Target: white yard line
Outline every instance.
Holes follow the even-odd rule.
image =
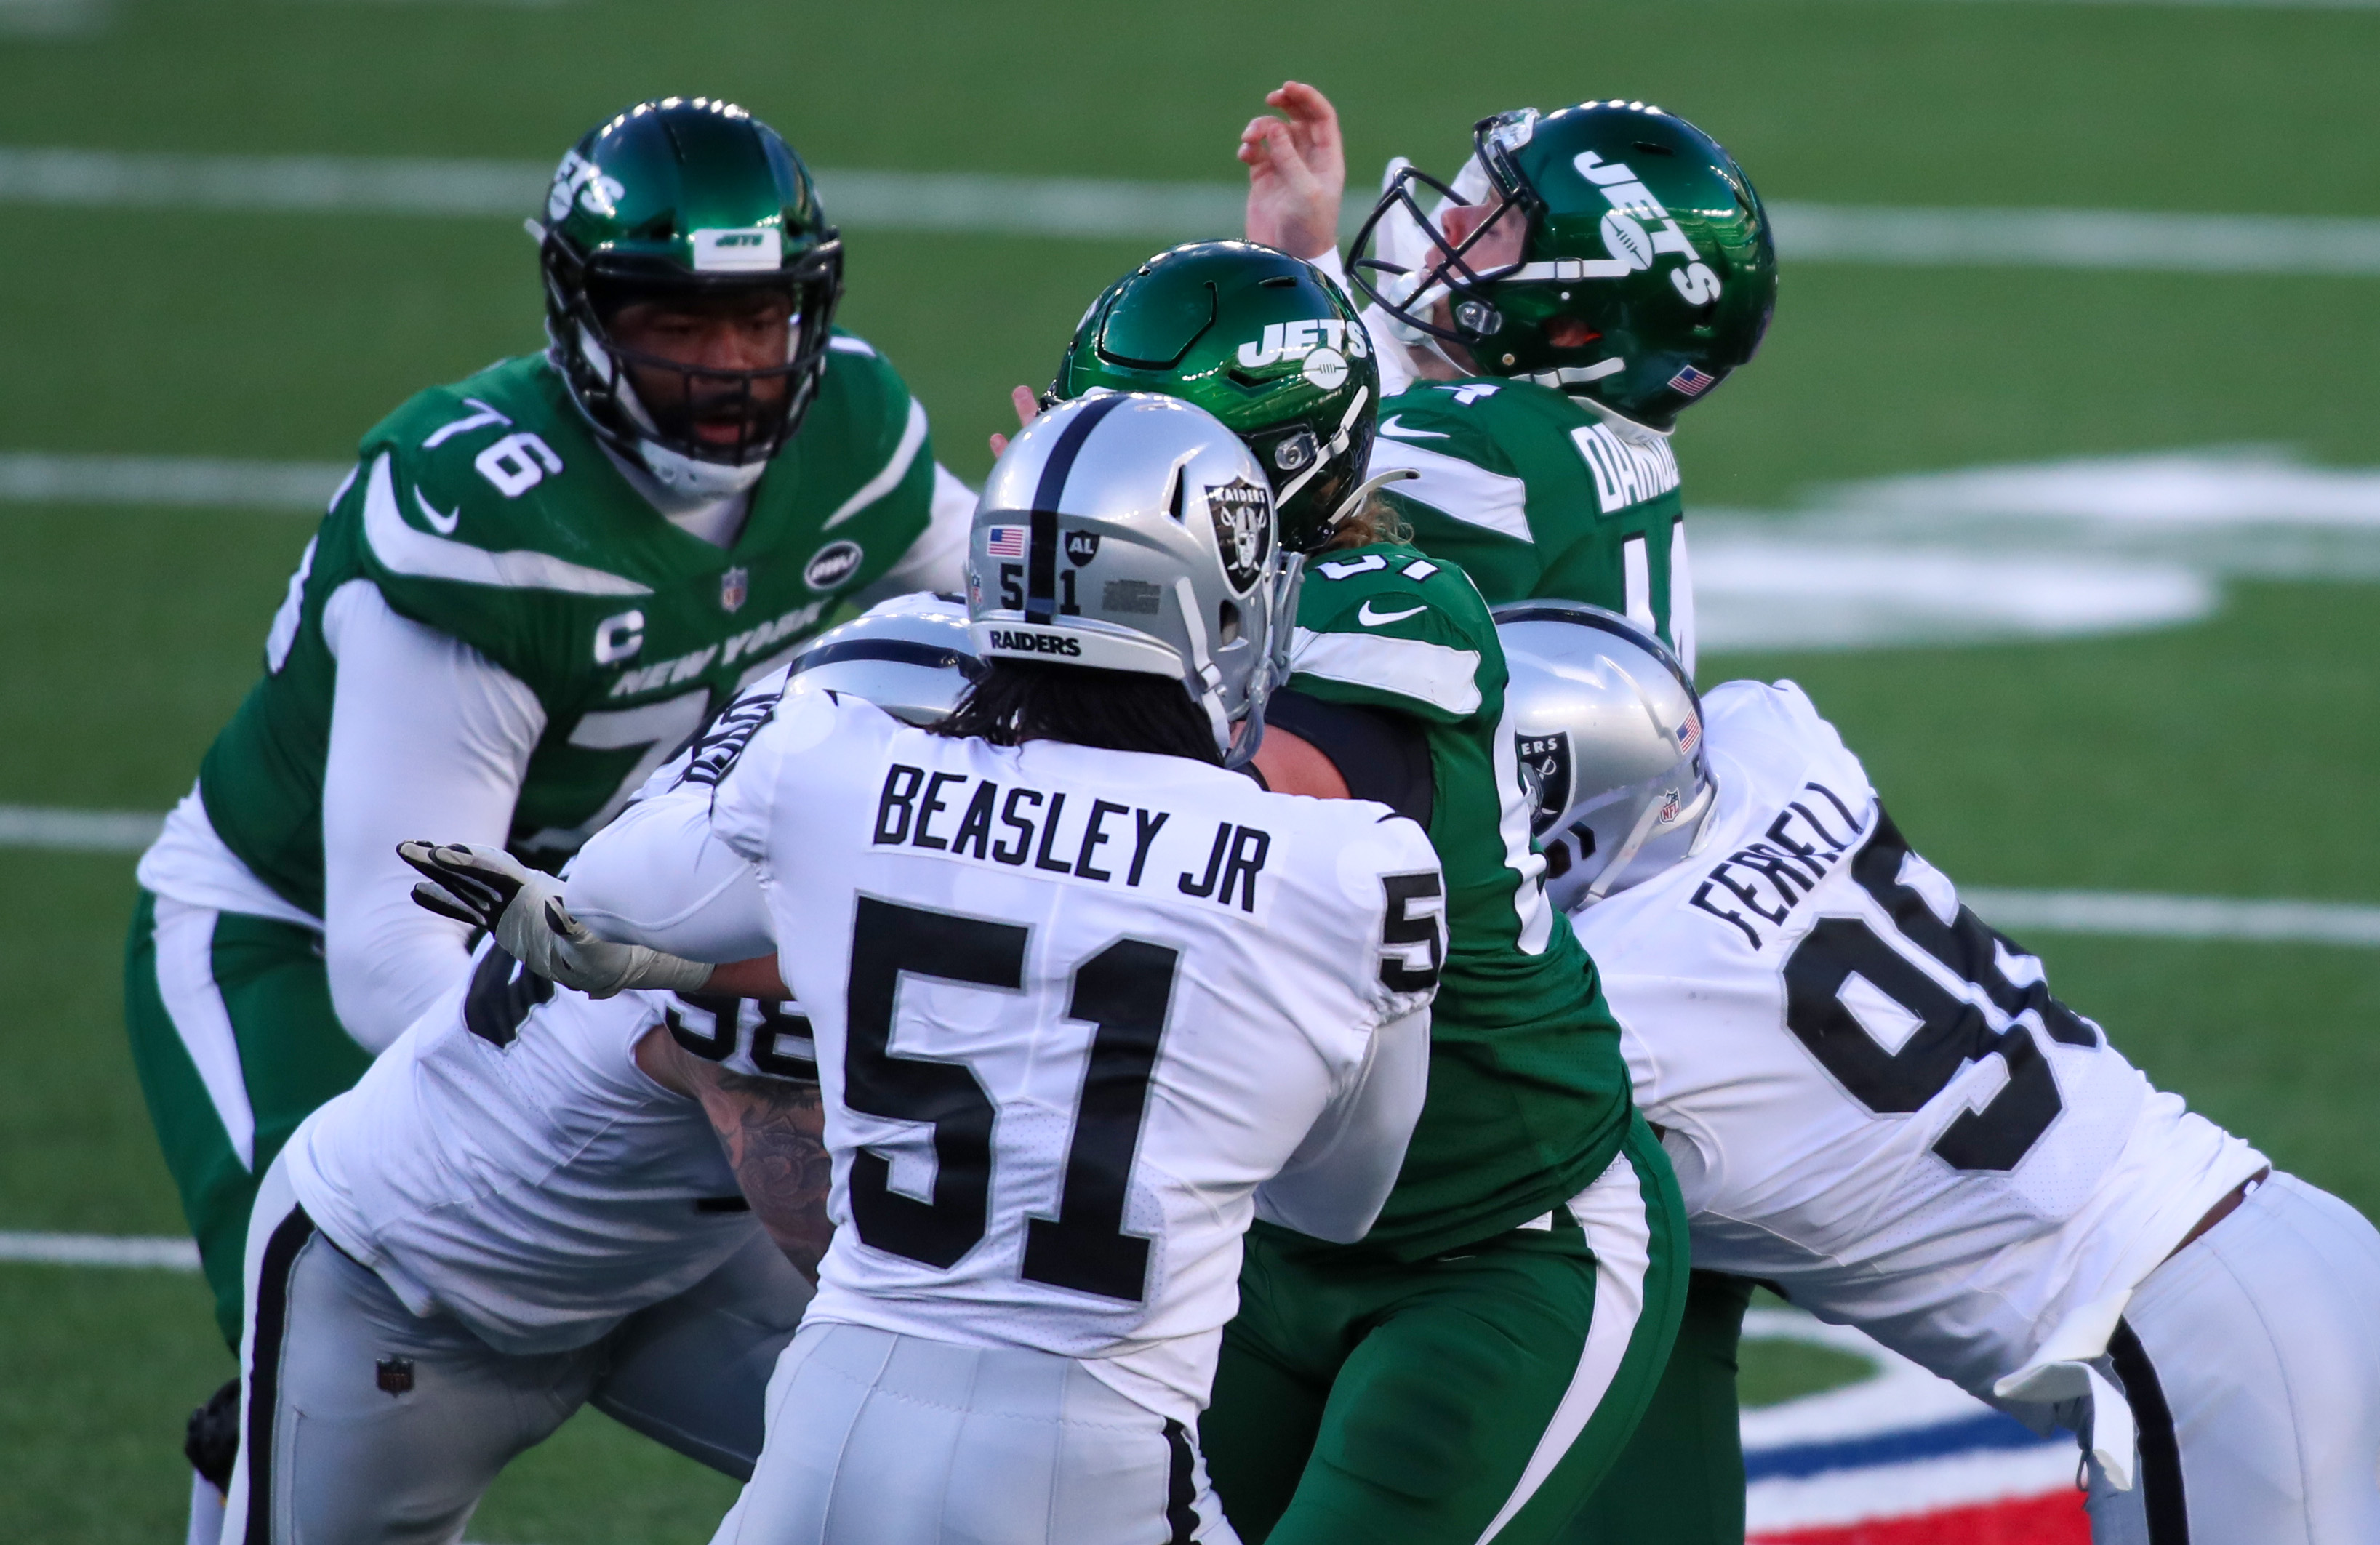
[[[2284,900],[2239,900],[2147,894],[1963,888],[1961,895],[1991,923],[2007,928],[2051,932],[2198,940],[2321,943],[2369,948],[2380,947],[2380,906]]]
[[[350,468],[341,464],[239,460],[231,458],[0,452],[0,503],[86,503],[193,506],[286,508],[319,515]]]
[[[93,810],[0,804],[0,848],[38,849],[90,853],[140,853],[154,841],[162,827],[164,816],[140,812]]]
[[[1770,205],[1787,261],[1885,265],[1949,264],[2214,273],[2380,275],[2380,219],[2048,209],[1901,209],[1784,202]],[[298,155],[216,155],[18,147],[0,149],[0,202],[89,208],[180,208],[518,219],[541,213],[552,169],[543,162]],[[832,169],[819,172],[822,201],[833,220],[855,230],[941,232],[1050,237],[1172,240],[1237,233],[1245,192],[1232,184]]]
[[[187,1238],[158,1236],[128,1236],[0,1231],[0,1261],[118,1268],[156,1269],[195,1272],[200,1268],[197,1246]]]

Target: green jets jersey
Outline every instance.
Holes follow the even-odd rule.
[[[200,780],[207,815],[223,842],[283,898],[320,917],[322,907],[322,795],[336,665],[323,637],[324,607],[343,585],[370,582],[395,613],[463,641],[529,687],[546,714],[514,812],[510,845],[530,861],[553,866],[618,809],[642,780],[735,692],[827,621],[837,602],[891,568],[929,525],[935,467],[923,414],[896,373],[864,341],[837,335],[817,396],[798,432],[750,491],[748,517],[734,546],[722,550],[671,524],[618,471],[542,355],[519,358],[416,396],[363,437],[358,465],[308,548],[268,639],[264,674],[205,757]]]
[[[1462,565],[1492,605],[1536,598],[1567,599],[1605,606],[1658,631],[1692,666],[1692,608],[1676,461],[1666,440],[1646,432],[1621,432],[1562,392],[1524,381],[1475,379],[1452,383],[1422,383],[1383,402],[1370,472],[1407,468],[1418,477],[1389,485],[1387,498],[1412,526],[1414,543],[1431,555]]]
[[[1444,872],[1449,947],[1434,1007],[1428,1095],[1395,1190],[1368,1239],[1409,1259],[1452,1249],[1543,1215],[1585,1187],[1609,1164],[1629,1120],[1630,1086],[1617,1032],[1589,958],[1544,894],[1512,730],[1505,713],[1506,665],[1487,604],[1461,568],[1399,543],[1379,542],[1310,560],[1300,601],[1291,687],[1317,698],[1405,714],[1425,727],[1436,785],[1428,833]]]

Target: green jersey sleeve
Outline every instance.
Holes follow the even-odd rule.
[[[1383,542],[1311,562],[1301,594],[1290,686],[1322,700],[1373,706],[1447,726],[1501,713],[1504,667],[1486,603],[1462,570],[1408,547]]]
[[[1678,467],[1666,441],[1650,434],[1623,434],[1560,392],[1526,382],[1476,380],[1421,384],[1385,402],[1370,470],[1407,469],[1414,478],[1390,485],[1384,496],[1411,527],[1414,546],[1464,567],[1491,605],[1540,597],[1584,601],[1631,616],[1683,651],[1690,648],[1692,611],[1684,559]]]

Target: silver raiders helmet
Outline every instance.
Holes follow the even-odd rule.
[[[1300,565],[1281,554],[1269,480],[1240,438],[1201,408],[1171,396],[1111,392],[1058,404],[1018,432],[991,471],[975,514],[967,563],[968,609],[978,656],[1160,675],[1178,680],[1212,724],[1218,748],[1236,763],[1255,751],[1265,699],[1285,668]],[[1233,726],[1250,721],[1234,754]]]
[[[858,617],[815,637],[797,650],[790,663],[787,693],[824,689],[859,698],[912,724],[928,726],[948,715],[981,668],[970,635],[967,610],[958,598],[921,592],[884,601]]]
[[[1658,638],[1621,615],[1590,604],[1531,600],[1499,607],[1494,614],[1510,668],[1507,701],[1524,777],[1536,800],[1531,827],[1548,857],[1548,896],[1569,912],[1658,873],[1697,850],[1716,802],[1716,785],[1704,753],[1701,703],[1685,672]]]

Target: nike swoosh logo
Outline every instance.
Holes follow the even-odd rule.
[[[1402,620],[1419,614],[1427,609],[1426,605],[1416,605],[1406,610],[1390,613],[1375,613],[1372,600],[1366,599],[1359,608],[1357,618],[1362,625],[1375,627]]]
[[[1451,438],[1449,433],[1415,430],[1402,426],[1399,421],[1401,415],[1392,415],[1379,423],[1378,432],[1394,437],[1408,439],[1433,438]]]
[[[433,529],[443,535],[452,535],[459,524],[459,507],[451,514],[442,514],[433,508],[417,488],[415,494],[418,506]]]

